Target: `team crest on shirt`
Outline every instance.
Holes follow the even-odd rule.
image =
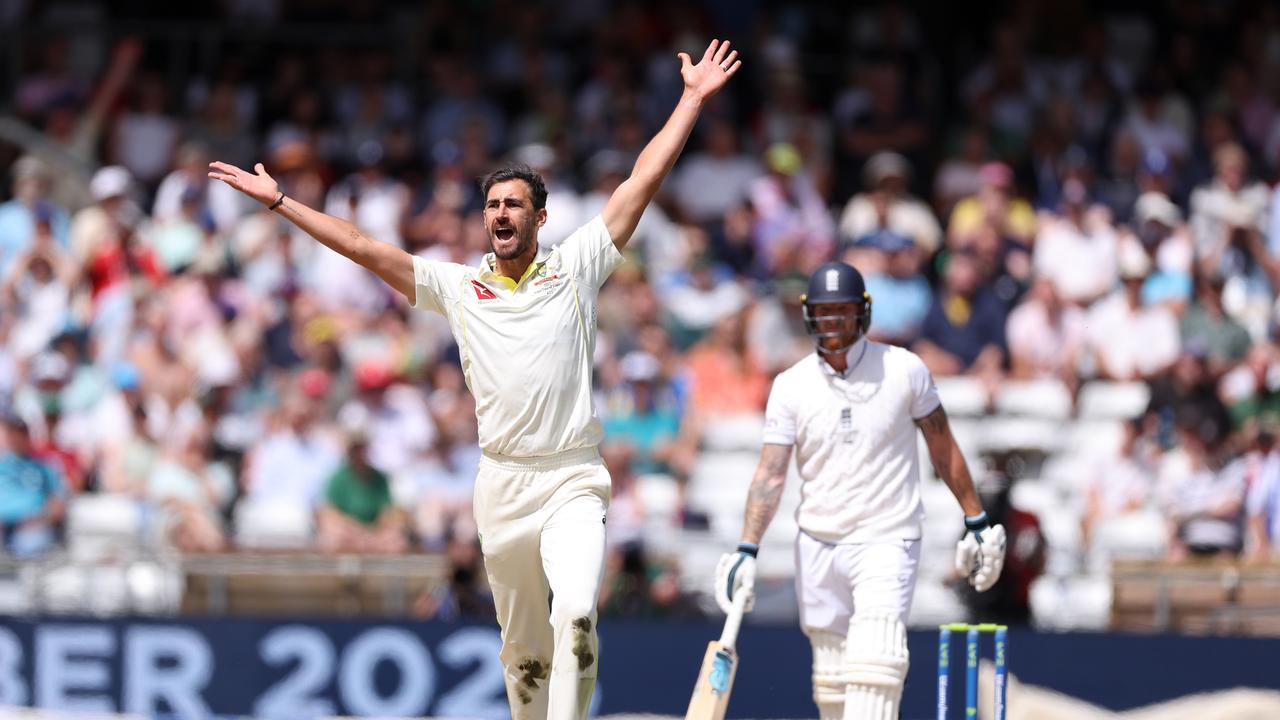
[[[852,422],[852,414],[850,406],[841,409],[841,415],[839,423],[839,432],[842,437],[845,444],[852,444],[854,437],[854,432]]]
[[[541,294],[548,294],[555,290],[562,282],[563,278],[557,274],[551,274],[538,280],[533,283],[533,290]]]
[[[470,281],[478,300],[484,301],[497,299],[496,294],[489,288],[478,281],[474,279]]]

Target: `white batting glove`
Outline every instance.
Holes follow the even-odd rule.
[[[739,544],[737,552],[723,554],[717,565],[714,590],[717,604],[726,615],[730,613],[734,596],[739,593],[747,593],[745,610],[749,612],[754,605],[754,587],[758,546],[745,542]]]
[[[1004,563],[1006,544],[1006,534],[1002,524],[991,525],[985,512],[978,516],[965,518],[967,532],[957,545],[955,565],[957,571],[968,578],[971,585],[980,592],[990,589],[999,579]]]

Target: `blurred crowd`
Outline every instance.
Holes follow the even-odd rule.
[[[798,309],[807,273],[834,256],[862,270],[875,302],[871,338],[913,348],[937,376],[976,376],[991,393],[1010,380],[1058,380],[1073,394],[1093,379],[1149,384],[1151,409],[1129,424],[1122,454],[1087,485],[1085,533],[1145,510],[1160,513],[1159,544],[1170,554],[1272,554],[1280,541],[1280,357],[1277,352],[1280,245],[1280,13],[1272,3],[1168,3],[1159,19],[1028,3],[929,17],[902,4],[634,3],[373,3],[361,11],[325,4],[325,18],[286,1],[224,4],[208,22],[228,28],[222,48],[175,67],[174,46],[150,36],[120,38],[101,29],[45,30],[17,53],[5,110],[33,139],[0,141],[0,385],[7,439],[0,461],[0,519],[8,552],[31,557],[57,544],[67,499],[83,492],[136,497],[159,536],[184,552],[218,552],[237,546],[237,522],[271,508],[312,510],[313,547],[331,552],[448,552],[462,587],[476,584],[469,499],[478,456],[473,404],[445,321],[408,305],[371,275],[205,175],[208,162],[263,163],[293,199],[356,222],[372,236],[431,259],[477,265],[488,248],[476,178],[503,161],[525,162],[546,175],[550,192],[540,243],[553,246],[601,209],[681,91],[675,54],[722,32],[743,52],[742,80],[715,98],[600,299],[595,388],[614,485],[605,607],[629,615],[694,613],[679,590],[677,561],[645,557],[646,512],[636,478],[664,473],[686,488],[708,426],[762,412],[772,376],[811,350]],[[409,46],[270,41],[272,31],[314,21],[339,33],[342,23],[404,25]],[[34,7],[6,20],[11,31],[43,18]],[[673,522],[695,528],[706,519],[682,504]],[[232,27],[255,26],[253,39],[232,41]],[[503,17],[503,32],[491,35],[481,17]],[[484,605],[450,596],[430,606]]]

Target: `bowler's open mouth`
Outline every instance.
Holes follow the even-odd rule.
[[[514,229],[509,227],[503,227],[495,229],[494,234],[496,238],[503,241],[507,241],[514,237],[515,233]]]

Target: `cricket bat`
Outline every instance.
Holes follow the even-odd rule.
[[[740,592],[733,600],[733,605],[725,623],[720,640],[709,642],[686,715],[686,720],[724,720],[738,664],[738,659],[735,646],[748,597],[747,593]]]

